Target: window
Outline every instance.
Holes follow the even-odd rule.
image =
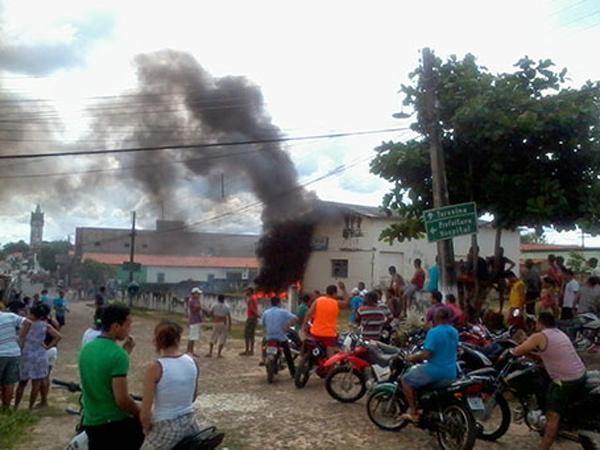
[[[157,283],[164,283],[165,281],[165,273],[161,272],[158,272],[157,275]]]
[[[333,278],[348,278],[348,260],[342,259],[331,259],[332,275]]]
[[[100,241],[96,241],[94,244],[94,246],[98,247],[101,246],[101,242]]]
[[[124,243],[124,247],[127,248],[131,247],[130,246],[130,244],[128,243]]]

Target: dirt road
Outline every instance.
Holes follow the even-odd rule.
[[[199,422],[216,425],[227,433],[224,448],[234,450],[295,449],[331,449],[362,450],[371,446],[388,449],[418,449],[437,448],[435,438],[426,432],[409,427],[399,433],[382,432],[370,423],[365,411],[364,399],[355,404],[345,405],[330,398],[318,378],[311,379],[304,390],[296,390],[288,374],[280,374],[274,385],[267,385],[264,369],[258,366],[258,358],[238,357],[243,345],[242,340],[230,339],[222,360],[200,357],[200,395],[196,405]],[[65,406],[76,406],[76,397],[58,389],[52,389],[50,400],[54,413],[41,419],[19,449],[64,449],[73,433],[77,418],[62,413]],[[77,359],[81,336],[91,319],[93,310],[88,303],[72,303],[66,326],[62,331],[64,337],[59,347],[60,355],[53,377],[78,382]],[[141,378],[144,365],[154,357],[151,341],[151,334],[157,318],[134,316],[133,331],[137,344],[131,358],[130,391],[141,392]],[[540,438],[525,428],[513,424],[508,433],[497,443],[491,444],[478,441],[476,449],[508,449],[515,450],[536,448]],[[554,448],[561,450],[579,448],[565,441]],[[205,335],[200,354],[206,353]]]

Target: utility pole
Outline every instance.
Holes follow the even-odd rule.
[[[224,178],[224,173],[221,173],[220,176],[221,194],[221,199],[225,199],[225,195]]]
[[[423,61],[423,71],[421,77],[424,90],[426,128],[429,136],[433,191],[433,197],[434,209],[449,205],[449,198],[444,157],[441,139],[437,92],[437,81],[433,72],[434,56],[429,48],[424,48],[422,53]],[[452,239],[437,241],[437,250],[441,265],[441,284],[451,291],[456,282],[455,275],[453,243]]]
[[[133,281],[134,268],[133,268],[135,252],[135,246],[136,224],[136,213],[134,210],[132,213],[132,227],[130,235],[130,248],[129,271],[129,283],[131,284]],[[130,293],[129,298],[129,306],[132,307],[132,296]]]

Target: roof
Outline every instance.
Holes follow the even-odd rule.
[[[600,248],[596,247],[584,247],[573,245],[542,244],[528,244],[524,243],[526,244],[521,244],[521,252],[530,252],[569,251],[600,251]]]
[[[254,235],[193,232],[177,229],[159,230],[136,230],[135,254],[157,255],[204,256],[235,257],[254,258],[256,245],[260,236]],[[125,229],[82,227],[77,227],[76,232],[76,255],[82,255],[88,253],[114,254],[129,253],[130,239],[130,230]]]
[[[134,260],[143,266],[166,267],[186,267],[209,268],[258,268],[258,262],[256,258],[242,257],[226,257],[204,256],[174,256],[154,255],[136,254]],[[112,265],[120,265],[129,260],[129,254],[103,253],[84,253],[81,261],[92,260],[101,263]]]
[[[320,201],[323,205],[335,208],[344,211],[352,212],[359,215],[371,218],[385,218],[390,219],[397,215],[393,214],[390,210],[382,207],[377,207],[361,205],[341,203],[337,202],[325,201]]]

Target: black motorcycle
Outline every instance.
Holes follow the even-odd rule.
[[[546,394],[552,381],[545,370],[537,362],[521,357],[514,357],[508,352],[502,357],[507,361],[496,378],[496,392],[500,393],[508,391],[518,400],[519,405],[514,411],[513,420],[517,423],[524,422],[532,430],[543,434],[546,421],[545,412]],[[584,449],[600,449],[597,441],[600,436],[600,413],[597,406],[600,401],[600,372],[588,372],[584,393],[580,397],[569,404],[567,411],[561,418],[559,436],[566,439],[580,443]]]
[[[220,445],[224,438],[224,433],[217,431],[215,427],[208,427],[184,438],[171,450],[214,450]],[[76,427],[76,434],[70,442],[67,450],[87,450],[88,446],[88,440],[85,431],[81,422]],[[51,381],[54,385],[66,388],[69,392],[80,393],[82,389],[78,383],[66,382],[54,379]],[[67,409],[67,413],[79,416],[83,418],[83,407],[81,397],[79,398],[79,409]],[[137,396],[131,396],[135,401],[142,401],[141,397]]]
[[[437,435],[438,443],[442,449],[461,450],[472,449],[476,440],[478,431],[472,411],[484,410],[484,405],[481,396],[483,385],[481,381],[475,378],[465,377],[429,388],[420,389],[417,393],[417,405],[423,412],[416,427],[433,431]],[[400,383],[382,383],[375,386],[369,395],[367,402],[367,412],[371,421],[380,428],[390,431],[399,431],[409,423],[401,417],[408,409],[408,405],[404,396]]]

